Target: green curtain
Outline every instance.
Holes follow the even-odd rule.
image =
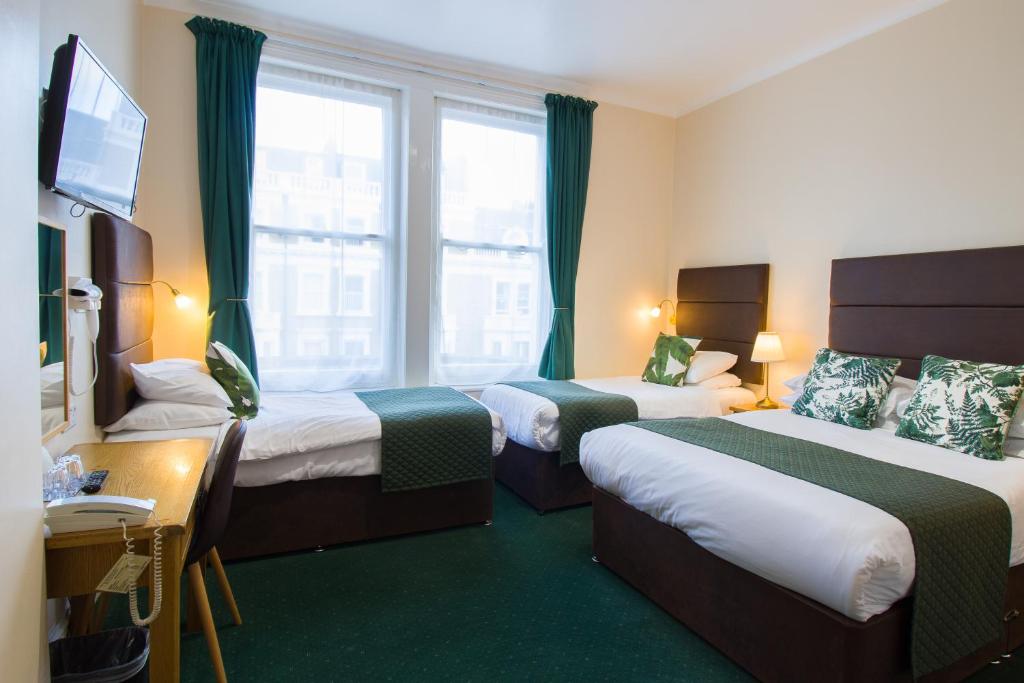
[[[545,99],[547,110],[547,224],[548,266],[554,309],[551,329],[541,359],[539,375],[547,379],[570,379],[574,377],[574,316],[575,290],[589,175],[594,112],[598,103],[575,97],[548,94]]]
[[[247,303],[249,284],[252,186],[253,182],[256,84],[261,48],[267,36],[250,28],[214,19],[196,16],[185,24],[196,37],[199,181],[204,228],[204,242],[210,294],[208,340],[222,342],[244,361],[258,382],[258,374],[250,311]]]
[[[38,224],[38,269],[40,342],[47,342],[47,353],[41,364],[43,365],[64,361],[64,334],[62,297],[51,294],[64,286],[62,282],[62,238],[61,231],[43,224]]]

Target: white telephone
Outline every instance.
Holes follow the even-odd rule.
[[[156,502],[153,498],[144,500],[121,496],[81,495],[52,501],[46,505],[45,522],[53,533],[102,529],[121,527],[128,557],[121,560],[132,559],[134,555],[134,540],[128,536],[128,527],[141,525],[147,522],[153,514]],[[129,590],[129,607],[133,622],[140,627],[152,623],[159,615],[162,599],[161,527],[154,529],[151,546],[153,554],[153,608],[149,616],[142,618],[138,610],[137,593],[133,578]],[[146,566],[143,562],[139,571]]]
[[[155,504],[153,499],[143,500],[119,496],[93,495],[81,495],[52,501],[46,507],[46,523],[53,533],[62,533],[70,531],[85,531],[120,527],[122,518],[129,527],[144,524],[152,514]]]

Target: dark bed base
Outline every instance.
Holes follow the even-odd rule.
[[[373,476],[325,478],[255,487],[235,487],[227,529],[217,547],[222,559],[239,559],[398,535],[487,522],[493,518],[493,482],[491,478],[431,488],[382,494],[380,475]]]
[[[559,465],[560,453],[535,450],[508,439],[504,448],[495,461],[495,478],[522,498],[540,512],[580,505],[591,504],[592,486],[578,463]]]
[[[772,583],[713,555],[680,531],[653,518],[595,486],[593,498],[593,549],[598,560],[756,677],[765,682],[821,681],[850,682],[911,681],[909,656],[910,600],[900,601],[888,611],[864,623],[854,621],[814,601]],[[1024,644],[1024,617],[1007,620],[1005,641],[996,642],[947,669],[920,679],[934,683],[961,680],[1004,652]],[[1024,608],[1024,565],[1011,568],[1007,599],[1007,615]]]

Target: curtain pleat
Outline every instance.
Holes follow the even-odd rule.
[[[199,174],[206,260],[210,293],[208,331],[208,341],[221,341],[241,358],[258,382],[258,371],[248,297],[250,261],[251,209],[254,163],[255,108],[256,86],[261,49],[266,37],[263,33],[232,23],[196,16],[185,24],[196,37],[197,102]]]
[[[593,128],[593,113],[598,103],[575,97],[548,94],[545,99],[547,110],[547,207],[548,264],[554,310],[551,330],[541,358],[539,375],[547,379],[570,379],[574,377],[574,319],[575,291],[589,176]]]

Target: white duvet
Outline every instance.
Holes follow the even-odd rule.
[[[286,481],[294,481],[328,477],[376,475],[381,473],[380,454],[381,427],[380,418],[351,392],[337,392],[328,394],[301,394],[263,393],[258,417],[249,420],[236,478],[237,486],[260,486]],[[161,431],[124,431],[108,435],[107,441],[123,441],[202,437],[215,438],[214,454],[227,429],[227,424],[219,427]],[[502,420],[498,414],[489,410],[492,427],[492,455],[500,454],[506,439]]]
[[[579,380],[573,382],[595,390],[628,396],[636,402],[640,419],[665,419],[683,417],[713,417],[728,413],[729,406],[754,402],[755,396],[750,390],[740,387],[721,389],[709,389],[693,385],[673,387],[646,382],[635,376]],[[546,452],[558,451],[560,447],[560,431],[557,405],[548,399],[508,385],[498,384],[487,387],[481,394],[480,402],[501,415],[509,438],[524,446]]]
[[[861,621],[883,612],[909,592],[915,575],[915,560],[911,537],[905,525],[896,518],[866,503],[736,458],[634,427],[619,425],[588,432],[582,439],[580,462],[590,481],[636,508],[686,533],[691,539],[719,557]],[[764,430],[813,441],[872,458],[967,482],[996,494],[1006,502],[1012,515],[1011,566],[1024,562],[1024,459],[1010,457],[1003,461],[989,461],[894,436],[892,431],[877,429],[865,431],[776,410],[744,413],[723,418]]]

